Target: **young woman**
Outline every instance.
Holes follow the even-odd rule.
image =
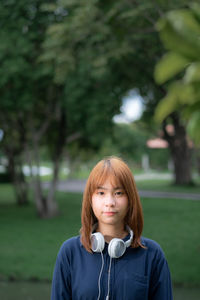
[[[142,208],[132,173],[126,163],[119,158],[115,157],[110,157],[100,161],[93,169],[88,179],[84,193],[82,207],[82,222],[81,235],[70,239],[64,242],[58,254],[53,277],[51,300],[111,300],[172,300],[172,289],[169,268],[161,247],[155,241],[141,237],[143,226],[143,219]]]

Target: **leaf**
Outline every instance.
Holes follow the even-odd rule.
[[[181,71],[188,65],[190,61],[186,58],[178,54],[173,52],[169,52],[158,62],[155,68],[155,79],[158,84],[162,84],[176,75]]]
[[[199,131],[200,125],[200,111],[197,111],[192,114],[190,119],[188,123],[187,130],[192,139],[194,140],[195,144],[200,145],[200,129]]]
[[[186,105],[190,105],[195,103],[197,100],[195,96],[195,91],[193,85],[189,85],[185,84],[181,81],[176,81],[169,86],[167,95],[161,101],[158,105],[155,112],[155,120],[159,122],[161,122],[171,113],[177,110],[178,108],[182,107],[182,108]]]
[[[193,63],[189,66],[188,67],[186,71],[185,75],[183,79],[185,83],[200,82],[200,62],[197,62]]]
[[[189,3],[189,8],[190,6],[191,10],[198,21],[200,22],[200,5],[197,3],[191,3],[190,5]]]
[[[190,84],[183,84],[185,83],[181,81],[179,85],[173,87],[173,92],[175,93],[177,97],[177,101],[182,105],[190,105],[196,102],[197,100],[195,90],[196,90],[194,85]]]
[[[177,32],[182,36],[187,38],[187,39],[192,41],[194,39],[198,37],[200,33],[200,25],[198,21],[196,19],[192,11],[187,9],[182,9],[178,10],[175,10],[168,13],[167,16],[168,19],[171,24],[176,31]]]
[[[197,111],[200,111],[200,102],[197,102],[191,105],[187,105],[189,106],[185,107],[182,113],[183,118],[188,121],[193,113]]]
[[[156,108],[155,113],[155,121],[160,123],[169,115],[178,108],[178,104],[176,92],[175,94],[173,91],[174,90],[170,91],[169,91],[167,95],[160,101]]]
[[[187,20],[186,13],[184,17],[180,11],[173,11],[169,13],[157,23],[157,27],[160,32],[160,36],[166,48],[179,54],[189,59],[193,59],[198,60],[200,51],[200,42],[199,38],[200,32],[200,26],[196,20],[194,24],[191,25],[192,21],[191,20],[192,16],[190,16],[190,20]]]
[[[54,12],[56,9],[56,4],[44,3],[46,4],[42,4],[40,7],[40,10],[43,12]]]

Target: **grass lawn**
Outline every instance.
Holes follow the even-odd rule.
[[[136,178],[136,184],[138,189],[143,190],[149,190],[167,192],[171,192],[190,193],[195,193],[200,194],[200,177],[196,177],[194,181],[194,185],[188,186],[175,185],[171,179],[156,179],[138,180]],[[158,177],[159,178],[159,174]]]
[[[12,278],[21,280],[28,279],[51,279],[56,256],[61,243],[66,239],[79,233],[80,223],[80,217],[82,194],[58,192],[57,197],[61,212],[60,216],[51,220],[41,220],[36,217],[35,209],[32,203],[25,207],[17,207],[14,202],[14,197],[12,189],[9,185],[0,185],[0,239],[1,243],[0,250],[0,279]],[[200,242],[199,238],[200,226],[200,201],[181,200],[169,199],[142,199],[145,223],[143,235],[156,240],[162,247],[166,255],[172,274],[172,279],[175,284],[183,284],[186,286],[200,286]]]

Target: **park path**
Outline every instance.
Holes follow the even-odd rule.
[[[139,192],[138,190],[140,196],[146,198],[169,198],[187,200],[200,200],[200,194],[194,193],[173,192],[161,191],[141,190],[140,190],[139,188]],[[74,179],[69,179],[65,181],[60,181],[57,186],[57,189],[60,191],[74,192],[78,192],[82,193],[84,190],[86,182],[86,180]],[[48,188],[49,184],[48,182],[45,182],[44,185],[45,188]],[[134,179],[137,179],[136,175]]]

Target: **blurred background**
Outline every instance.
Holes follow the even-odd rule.
[[[171,270],[175,300],[200,300],[200,241],[199,237],[200,221],[200,84],[200,7],[198,3],[181,0],[144,0],[138,1],[106,0],[45,0],[1,0],[0,5],[0,200],[0,298],[4,300],[19,299],[32,300],[49,299],[52,274],[57,253],[62,242],[72,236],[79,234],[82,195],[87,177],[94,165],[105,156],[116,155],[122,157],[132,169],[143,205],[145,222],[143,235],[156,240],[164,250]]]

